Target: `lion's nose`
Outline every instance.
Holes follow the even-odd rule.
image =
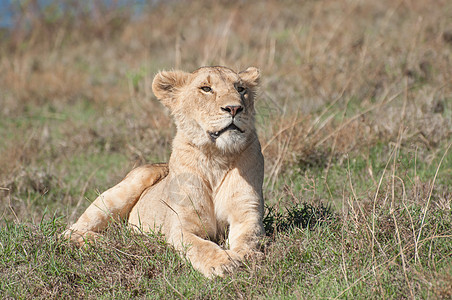
[[[233,117],[234,117],[243,110],[243,106],[237,105],[229,105],[220,108],[224,111],[227,111]]]

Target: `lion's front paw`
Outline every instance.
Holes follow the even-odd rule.
[[[211,278],[218,276],[223,277],[224,275],[232,273],[236,269],[242,265],[242,261],[240,255],[233,251],[229,250],[223,250],[218,252],[215,256],[206,260],[203,265],[201,271],[206,277]]]
[[[70,229],[65,230],[60,236],[62,238],[68,240],[72,243],[80,247],[81,247],[87,243],[95,241],[100,235],[98,233],[91,231],[84,231],[86,232],[77,231]]]

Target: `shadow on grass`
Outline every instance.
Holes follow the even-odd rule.
[[[313,228],[321,224],[329,223],[338,217],[333,212],[330,206],[326,206],[322,203],[318,205],[314,205],[306,203],[301,204],[296,204],[289,207],[285,207],[285,212],[278,211],[278,208],[274,206],[266,206],[266,212],[263,220],[265,231],[267,236],[273,236],[277,233],[288,232],[295,228]]]

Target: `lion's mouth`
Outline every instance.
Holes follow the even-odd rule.
[[[238,131],[242,133],[244,133],[244,131],[238,127],[233,123],[231,123],[231,124],[219,131],[213,132],[208,132],[208,133],[213,141],[214,141],[222,134],[227,131],[234,130]]]

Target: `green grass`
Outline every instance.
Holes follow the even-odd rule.
[[[375,255],[371,255],[368,226],[371,222],[370,216],[357,225],[352,220],[336,219],[307,228],[297,228],[280,232],[266,238],[265,257],[262,261],[251,261],[237,274],[212,280],[205,279],[158,236],[152,235],[137,236],[121,225],[110,228],[105,237],[94,245],[79,249],[57,238],[64,225],[61,217],[47,217],[35,224],[14,224],[8,221],[0,232],[0,264],[2,268],[0,285],[3,295],[11,298],[112,297],[127,298],[131,297],[176,298],[182,295],[187,298],[227,298],[242,295],[248,297],[290,298],[333,297],[373,297],[377,294],[390,298],[396,295],[408,295],[411,288],[418,296],[438,296],[449,291],[452,247],[450,243],[450,232],[452,221],[450,213],[435,213],[428,216],[419,244],[418,261],[414,262],[414,251],[411,237],[402,240],[401,251],[393,231],[386,228],[392,224],[391,215],[387,209],[378,209],[377,227],[387,230],[376,235]],[[414,220],[419,219],[421,210],[405,212],[396,210],[395,215],[402,231],[409,227],[408,212]],[[439,279],[433,283],[420,275],[426,268]],[[411,286],[408,285],[403,275],[403,260],[410,266],[406,274]],[[442,236],[447,233],[449,238]]]
[[[122,298],[139,297],[162,298],[232,298],[240,295],[251,298],[363,298],[379,296],[386,298],[415,295],[425,298],[440,298],[451,294],[452,214],[439,206],[441,191],[434,192],[424,220],[423,215],[428,195],[421,194],[417,202],[403,196],[402,185],[394,185],[396,199],[391,200],[392,181],[385,181],[376,200],[373,194],[366,195],[365,191],[374,191],[373,182],[363,171],[365,165],[359,155],[349,158],[350,163],[337,161],[330,167],[329,180],[336,181],[342,177],[342,188],[330,185],[330,193],[338,198],[338,193],[350,193],[339,208],[326,207],[323,203],[329,203],[322,176],[322,169],[312,168],[304,174],[317,181],[316,197],[322,202],[308,204],[305,199],[313,191],[303,191],[303,178],[298,175],[290,179],[294,186],[286,186],[286,193],[278,205],[269,205],[265,219],[267,235],[263,249],[265,256],[262,261],[250,261],[237,273],[226,277],[209,280],[201,276],[158,235],[135,235],[122,223],[111,227],[100,241],[81,250],[58,238],[66,226],[64,217],[44,213],[43,220],[30,223],[5,222],[0,232],[0,288],[4,296],[15,298],[42,298],[81,297]],[[409,151],[398,153],[396,174],[403,173],[401,179],[407,182],[404,192],[408,195],[420,186],[410,183],[413,170]],[[369,158],[377,176],[381,176],[387,160],[392,158],[381,154],[382,144],[370,151]],[[438,166],[438,160],[430,164],[422,163],[417,165],[420,180],[432,178]],[[348,178],[349,173],[356,188],[357,199],[353,198]],[[438,173],[440,177],[445,177],[443,164]],[[77,165],[80,158],[74,158],[70,164]]]

